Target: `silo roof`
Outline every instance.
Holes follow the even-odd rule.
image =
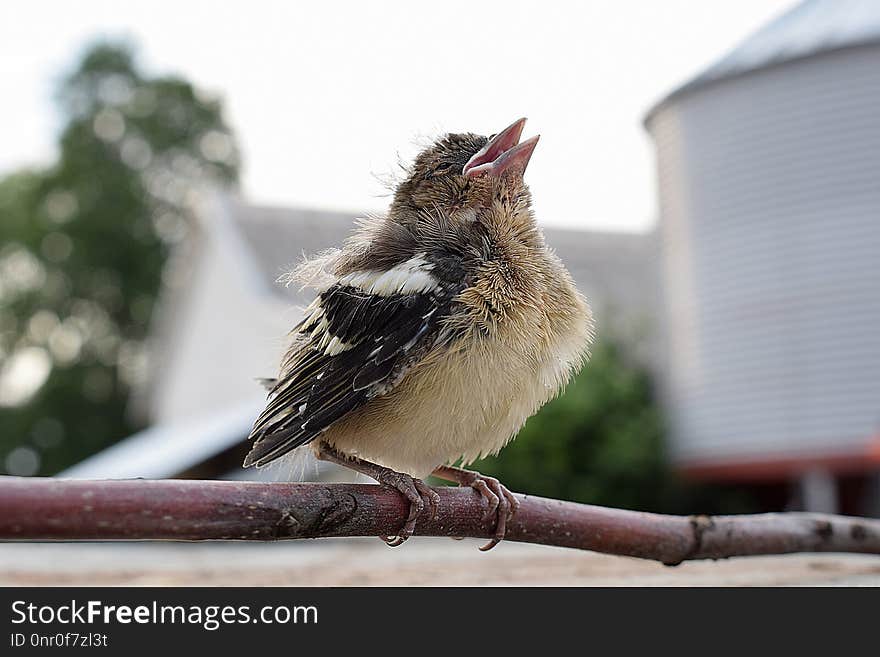
[[[832,50],[880,41],[880,3],[876,0],[805,0],[749,36],[731,51],[698,75],[673,91],[651,108],[646,117],[646,122],[663,105],[682,94],[710,83],[766,67]]]

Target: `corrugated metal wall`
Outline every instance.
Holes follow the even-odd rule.
[[[675,97],[653,115],[648,124],[657,146],[667,334],[666,394],[672,413],[675,458],[684,462],[842,450],[864,444],[880,431],[880,49],[879,45],[826,53],[725,80]]]

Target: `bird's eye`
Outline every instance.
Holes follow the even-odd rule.
[[[444,175],[448,172],[453,165],[452,163],[442,163],[436,167],[431,171],[430,176]]]
[[[492,141],[497,135],[497,133],[493,133],[488,137],[488,141]]]

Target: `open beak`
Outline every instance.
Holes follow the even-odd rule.
[[[522,177],[533,151],[539,139],[538,135],[521,143],[519,142],[526,120],[521,118],[506,128],[495,136],[465,164],[462,173],[470,177],[486,174],[498,176],[507,171],[515,171]]]

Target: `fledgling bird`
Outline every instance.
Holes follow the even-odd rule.
[[[345,465],[399,491],[411,502],[408,518],[396,537],[383,539],[397,546],[412,534],[417,521],[426,508],[436,513],[439,496],[421,480],[430,474],[477,489],[487,501],[486,521],[497,515],[495,537],[481,549],[490,549],[504,537],[508,520],[517,509],[518,500],[496,479],[449,465],[459,460],[466,464],[504,448],[530,416],[554,396],[586,360],[593,332],[590,309],[566,269],[545,243],[532,211],[530,192],[522,177],[539,137],[520,142],[525,118],[489,138],[470,133],[445,135],[417,156],[407,176],[396,188],[388,215],[364,221],[341,249],[333,249],[301,264],[290,277],[317,289],[318,295],[296,327],[276,380],[271,380],[269,402],[252,429],[253,445],[243,464],[261,466],[307,443],[317,458]]]

